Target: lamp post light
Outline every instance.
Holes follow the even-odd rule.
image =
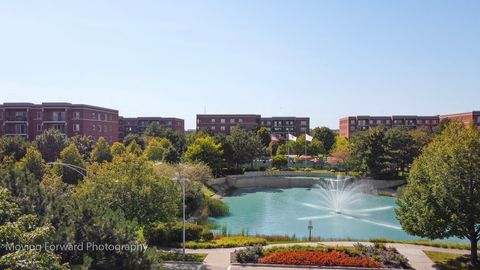
[[[313,224],[312,220],[309,220],[308,224],[309,236],[309,241],[311,241],[312,236]]]
[[[184,178],[179,179],[178,177],[174,177],[173,180],[176,182],[180,182],[180,183],[182,187],[182,217],[183,221],[182,240],[182,250],[183,248],[182,255],[182,260],[185,261],[185,257],[186,239],[186,208],[185,197],[186,199],[185,190],[185,182],[188,181]]]
[[[67,163],[57,162],[48,162],[45,164],[50,165],[59,165],[70,169],[80,174],[84,177],[87,177],[88,175],[88,170],[82,167]]]

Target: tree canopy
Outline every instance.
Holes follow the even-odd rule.
[[[467,238],[471,243],[471,255],[472,263],[478,264],[477,245],[480,238],[480,135],[476,127],[466,127],[460,122],[453,122],[445,127],[444,131],[439,135],[424,149],[422,153],[413,163],[408,179],[408,184],[398,202],[399,207],[396,212],[403,229],[412,234],[433,239],[452,237]]]

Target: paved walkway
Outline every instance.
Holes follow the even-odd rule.
[[[195,264],[185,265],[171,264],[165,265],[165,269],[178,270],[258,270],[270,270],[274,269],[279,270],[289,270],[300,269],[291,267],[285,268],[257,267],[250,267],[234,266],[230,265],[230,253],[239,248],[223,248],[219,249],[187,249],[187,253],[204,253],[208,254],[203,264]],[[470,251],[464,250],[448,249],[424,246],[405,244],[386,244],[390,247],[394,247],[409,260],[410,265],[415,269],[420,270],[434,270],[433,263],[425,254],[423,250],[462,254],[468,254]],[[306,243],[277,244],[265,246],[265,248],[277,246],[287,246],[298,245],[313,246],[317,245],[338,246],[353,246],[356,242],[310,242]],[[334,268],[338,270],[340,268]]]

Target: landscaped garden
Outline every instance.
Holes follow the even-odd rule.
[[[394,268],[411,269],[407,259],[393,248],[388,248],[381,244],[369,245],[365,245],[358,243],[351,247],[307,246],[272,247],[264,250],[261,246],[248,247],[234,252],[235,262],[243,264],[247,263],[258,264],[281,265],[298,265],[321,266],[367,267],[368,268]]]

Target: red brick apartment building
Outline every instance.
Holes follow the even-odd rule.
[[[59,130],[68,136],[81,135],[91,136],[95,141],[100,137],[104,137],[110,144],[118,140],[118,111],[111,109],[82,104],[60,103],[44,103],[40,104],[26,103],[4,103],[0,105],[0,135],[16,135],[25,137],[28,140],[33,140],[46,129],[54,128]]]
[[[395,116],[352,116],[341,118],[339,122],[340,128],[339,135],[348,138],[356,131],[368,130],[370,127],[383,126],[387,128],[391,128],[397,126],[406,126],[412,128],[416,128],[425,127],[431,130],[440,123],[440,121],[447,118],[449,119],[462,121],[466,124],[473,123],[480,127],[480,111],[475,111],[471,112],[447,115],[427,116],[415,116],[411,115]]]
[[[298,117],[278,117],[262,118],[261,115],[253,114],[199,114],[197,117],[197,130],[209,130],[215,133],[221,132],[229,135],[232,128],[239,125],[243,128],[255,131],[260,127],[265,127],[271,131],[273,135],[281,137],[289,133],[298,136],[309,131],[310,121],[308,117],[296,118]]]
[[[151,117],[143,117],[131,118],[119,117],[119,139],[122,140],[127,134],[132,133],[142,135],[146,129],[150,124],[155,122],[164,128],[172,130],[178,132],[182,134],[185,132],[184,121],[183,119],[175,118]]]

